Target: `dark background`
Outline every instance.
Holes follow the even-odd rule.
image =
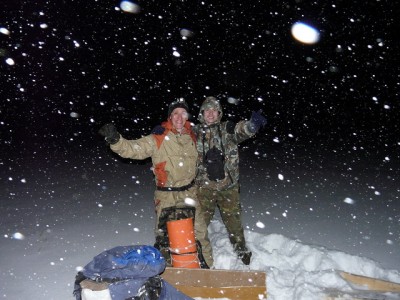
[[[113,120],[123,135],[129,138],[139,138],[165,119],[168,103],[182,96],[190,104],[194,122],[204,96],[214,95],[220,99],[225,111],[225,117],[236,121],[250,117],[251,111],[262,109],[270,124],[255,138],[242,146],[258,153],[253,160],[275,160],[283,164],[316,162],[323,169],[324,159],[336,160],[343,154],[351,161],[374,161],[373,170],[390,170],[396,177],[399,164],[399,41],[394,28],[398,17],[394,1],[138,1],[140,13],[127,13],[119,9],[119,1],[7,1],[2,1],[0,26],[9,30],[9,35],[0,33],[1,163],[17,173],[28,162],[52,162],[65,156],[73,160],[80,151],[87,154],[82,163],[95,165],[98,157],[104,154],[104,143],[96,132],[105,123]],[[290,32],[291,26],[298,21],[308,22],[320,31],[321,40],[313,45],[305,45],[293,39]],[[180,33],[181,28],[193,31],[193,36],[183,39]],[[6,64],[6,58],[13,58],[15,65]],[[180,53],[180,58],[173,55],[174,49]]]

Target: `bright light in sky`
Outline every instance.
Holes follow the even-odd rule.
[[[187,38],[191,37],[195,34],[190,30],[188,29],[184,29],[184,28],[180,30],[180,33],[182,37]]]
[[[15,65],[15,61],[11,58],[7,58],[6,61],[7,64],[10,65]]]
[[[25,238],[26,237],[22,234],[23,233],[17,232],[13,234],[13,238],[19,240],[24,240]]]
[[[121,1],[120,6],[120,7],[124,12],[133,13],[139,13],[140,11],[140,6],[132,2],[128,1]]]
[[[292,34],[295,39],[303,43],[308,44],[313,44],[319,41],[320,35],[318,30],[304,23],[298,22],[292,26],[291,31]]]
[[[3,27],[0,28],[0,33],[7,35],[10,35],[10,31],[7,29]]]

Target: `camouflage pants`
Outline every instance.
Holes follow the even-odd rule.
[[[241,221],[241,209],[238,185],[223,191],[211,190],[206,188],[200,187],[198,193],[198,197],[204,216],[207,227],[209,225],[214,215],[216,207],[218,207],[224,224],[226,227],[229,234],[229,238],[235,250],[242,251],[246,249],[243,227]]]

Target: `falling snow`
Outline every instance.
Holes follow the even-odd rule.
[[[240,147],[240,186],[244,228],[248,244],[254,255],[250,269],[267,271],[269,300],[303,299],[314,300],[319,291],[342,286],[334,268],[400,282],[400,206],[399,82],[398,65],[399,42],[394,30],[398,16],[394,14],[396,1],[368,1],[361,4],[350,1],[325,5],[307,1],[277,2],[199,2],[196,6],[180,0],[172,3],[123,1],[112,4],[102,1],[83,1],[78,5],[63,1],[31,2],[5,1],[0,25],[1,129],[0,187],[1,269],[1,296],[5,299],[71,299],[75,275],[94,256],[106,249],[121,245],[154,243],[154,179],[150,161],[127,161],[113,155],[97,132],[104,123],[113,122],[124,136],[134,139],[146,135],[157,125],[167,120],[168,103],[177,98],[185,98],[189,104],[192,124],[196,124],[199,105],[204,97],[213,95],[219,98],[224,109],[223,119],[238,122],[250,118],[252,111],[261,109],[268,119],[268,126]],[[209,229],[218,268],[246,269],[235,257],[225,228],[217,214]],[[185,204],[194,205],[196,200],[187,198]],[[326,274],[331,279],[324,283],[322,274]]]

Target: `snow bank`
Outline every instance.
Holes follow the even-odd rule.
[[[215,221],[210,225],[210,238],[213,245],[216,269],[259,270],[267,272],[267,281],[268,299],[279,300],[295,299],[300,300],[321,300],[322,293],[327,290],[335,290],[344,293],[351,292],[353,288],[339,275],[338,270],[400,283],[400,273],[395,270],[386,270],[380,267],[378,263],[366,258],[356,256],[337,251],[331,251],[326,248],[304,244],[298,240],[292,240],[277,234],[264,235],[252,232],[246,230],[247,245],[253,253],[251,265],[247,266],[243,265],[240,260],[236,259],[228,238],[228,235],[224,226],[220,221]]]

